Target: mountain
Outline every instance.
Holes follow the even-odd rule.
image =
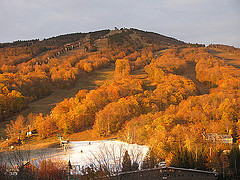
[[[83,65],[83,61],[76,62],[83,58],[84,54],[87,56],[92,53],[98,53],[104,51],[108,51],[116,49],[125,49],[125,54],[135,50],[140,51],[145,48],[149,47],[157,49],[165,49],[174,46],[185,45],[185,43],[178,40],[154,33],[146,32],[135,29],[117,29],[115,30],[104,30],[86,33],[78,33],[62,35],[42,40],[17,41],[12,43],[6,43],[0,44],[0,72],[2,89],[7,89],[4,95],[6,97],[8,93],[13,92],[13,97],[7,98],[10,101],[14,101],[11,107],[5,104],[3,106],[3,110],[0,114],[0,119],[4,119],[23,109],[31,102],[35,101],[51,94],[51,87],[70,88],[74,86],[74,81],[87,72],[104,67],[109,65],[106,59],[99,63],[95,67],[89,62]],[[71,58],[68,62],[67,69],[61,67],[61,64],[66,62],[63,58]]]
[[[152,148],[149,156],[154,156],[156,161],[165,159],[174,166],[200,169],[204,170],[213,168],[221,171],[221,167],[216,165],[220,161],[231,164],[232,162],[223,154],[223,150],[232,150],[232,143],[240,141],[240,113],[240,66],[239,49],[224,45],[214,45],[190,44],[152,32],[147,32],[135,29],[104,30],[86,33],[79,33],[63,35],[42,40],[19,41],[12,43],[0,44],[0,115],[2,131],[0,135],[10,137],[8,142],[3,141],[4,146],[16,143],[18,137],[26,139],[25,134],[27,130],[37,132],[37,136],[32,136],[29,141],[39,139],[49,139],[59,134],[75,140],[84,140],[113,137],[127,142],[147,145]],[[209,147],[211,147],[212,153],[208,154]],[[17,114],[21,116],[13,116]]]
[[[60,46],[64,45],[68,43],[73,43],[87,37],[88,36],[89,40],[94,41],[101,38],[111,38],[113,42],[114,41],[118,40],[115,38],[122,39],[120,38],[126,39],[131,38],[130,42],[131,41],[135,41],[134,37],[136,38],[145,44],[149,43],[150,44],[158,43],[164,45],[181,45],[185,44],[185,43],[176,39],[164,36],[156,33],[138,30],[139,29],[123,29],[123,28],[119,30],[102,30],[93,32],[85,33],[79,33],[67,34],[49,38],[41,41],[38,39],[23,41],[19,40],[12,43],[2,43],[0,44],[0,48],[9,47],[21,47],[34,45],[43,46]]]

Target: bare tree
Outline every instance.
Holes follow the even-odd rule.
[[[104,176],[105,178],[109,178],[113,175],[116,175],[123,170],[122,169],[123,158],[126,152],[127,151],[128,151],[131,159],[131,162],[132,170],[137,170],[139,166],[139,164],[143,159],[144,154],[142,148],[141,148],[136,145],[119,144],[111,143],[113,144],[104,143],[104,144],[100,146],[97,152],[91,152],[93,158],[89,158],[90,165],[87,167],[94,169],[95,173],[100,171],[105,173]]]
[[[126,150],[126,146],[122,144],[117,144],[119,145],[113,144],[104,144],[99,147],[99,150],[97,154],[95,153],[91,153],[93,157],[94,158],[90,159],[91,164],[97,169],[100,169],[106,171],[104,172],[108,172],[108,175],[115,174],[113,173],[117,173],[122,170],[121,169],[122,159]]]
[[[137,170],[141,167],[139,165],[142,163],[145,156],[146,155],[143,150],[140,146],[133,144],[135,145],[132,145],[128,152],[131,158],[132,166],[132,170]]]

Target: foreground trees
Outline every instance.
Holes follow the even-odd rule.
[[[127,150],[126,152],[125,150],[125,153],[123,157],[122,168],[122,172],[132,171],[130,170],[132,170],[132,166],[130,157]]]
[[[66,165],[60,162],[53,162],[49,159],[50,160],[44,160],[40,161],[40,163],[38,173],[38,178],[43,179],[49,180],[54,179],[62,179],[67,178],[68,175],[66,169]]]
[[[229,163],[229,167],[230,171],[233,176],[233,177],[238,178],[240,177],[240,152],[239,147],[235,146],[233,146],[233,147],[229,153],[228,155]]]

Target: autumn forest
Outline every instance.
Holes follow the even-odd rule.
[[[155,33],[123,28],[114,30],[104,30],[87,33],[79,33],[63,35],[42,40],[17,41],[12,43],[0,43],[0,122],[6,125],[1,129],[12,144],[17,143],[18,136],[24,139],[27,130],[36,131],[38,140],[47,139],[61,134],[66,137],[90,129],[96,138],[105,138],[113,136],[122,141],[150,146],[150,151],[147,158],[151,162],[149,167],[153,167],[159,162],[164,161],[171,166],[213,171],[217,171],[220,175],[224,172],[233,177],[240,177],[240,152],[238,146],[240,139],[240,49],[231,46],[216,44],[206,46],[202,44],[191,44]],[[71,89],[75,87],[76,83],[87,80],[95,71],[112,68],[112,76],[100,85],[93,88],[80,88],[77,94],[60,102],[48,113],[30,114],[26,116],[21,115],[22,111],[28,108],[30,104],[48,96],[56,89]],[[224,143],[225,138],[233,138],[231,143]],[[6,142],[2,140],[0,145],[6,146]]]

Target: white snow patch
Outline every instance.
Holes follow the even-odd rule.
[[[133,162],[134,161],[140,163],[142,162],[148,150],[148,147],[146,146],[134,144],[130,144],[123,142],[115,140],[106,140],[102,141],[70,141],[67,146],[66,151],[66,153],[60,154],[59,154],[53,158],[52,159],[52,160],[57,159],[55,160],[59,160],[59,159],[68,161],[70,158],[70,161],[72,165],[87,166],[91,164],[99,164],[99,162],[108,161],[109,164],[121,164],[125,151],[127,150]]]
[[[142,146],[135,144],[129,144],[124,142],[112,140],[107,140],[105,141],[73,141],[69,143],[70,148],[68,152],[66,153],[70,155],[70,160],[73,165],[85,165],[93,163],[96,159],[100,160],[100,156],[104,156],[103,159],[112,160],[115,158],[117,160],[123,156],[126,150],[128,150],[128,152],[131,158],[135,158],[138,162],[142,161],[146,154],[148,150],[148,146]],[[140,157],[134,157],[138,155]]]

